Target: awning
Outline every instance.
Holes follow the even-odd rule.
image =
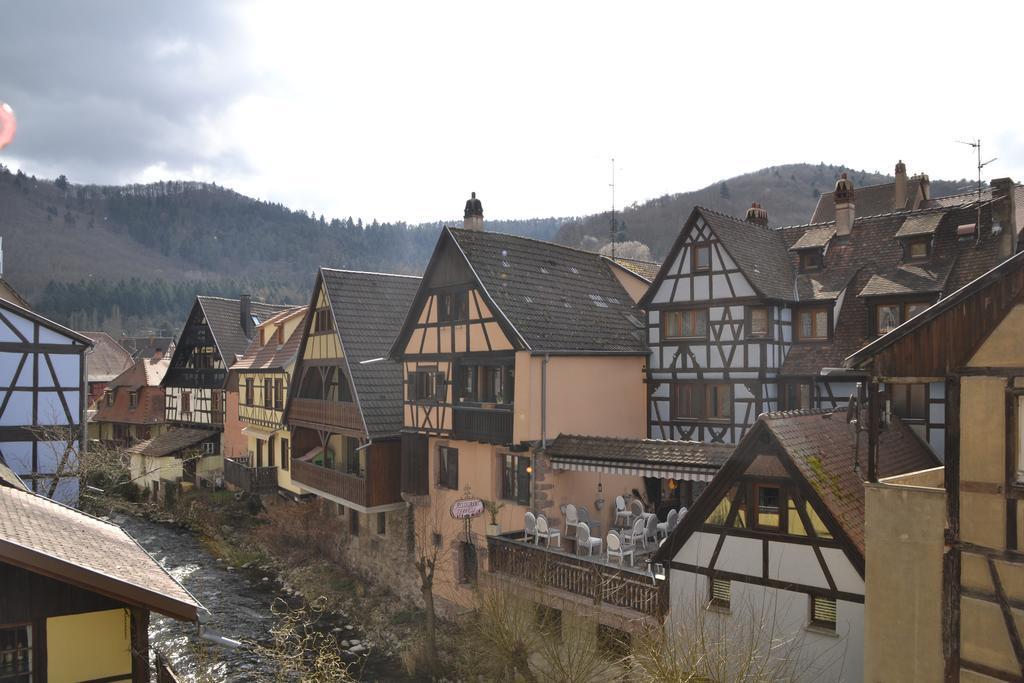
[[[687,467],[678,467],[662,464],[652,464],[632,462],[614,462],[603,460],[591,460],[576,458],[564,458],[553,457],[550,462],[555,469],[570,471],[585,471],[624,475],[649,477],[687,481],[710,482],[717,471],[705,468]]]
[[[246,426],[240,431],[243,435],[252,437],[263,440],[267,440],[274,434],[281,429],[274,429],[270,430],[252,426]]]

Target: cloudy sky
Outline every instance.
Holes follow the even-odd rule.
[[[1019,125],[1022,100],[1018,38],[1024,3],[738,3],[523,2],[513,3],[217,3],[195,0],[167,2],[0,2],[0,97],[18,113],[18,135],[0,161],[42,177],[66,173],[73,182],[118,183],[190,178],[219,182],[251,195],[332,216],[416,221],[456,217],[470,189],[479,192],[489,218],[578,215],[608,208],[611,158],[616,157],[618,205],[705,186],[717,180],[775,164],[822,161],[890,172],[897,158],[937,179],[973,176],[974,156],[955,140],[981,137],[986,157],[998,156],[985,175],[1024,178],[1024,132]]]

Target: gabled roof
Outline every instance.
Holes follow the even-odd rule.
[[[920,190],[923,176],[912,176],[907,179],[906,201],[902,207],[894,207],[895,182],[859,187],[855,187],[855,199],[856,213],[862,215],[873,215],[898,211],[914,210],[921,207],[915,204]],[[821,194],[810,221],[812,223],[830,222],[835,220],[835,201],[833,191]]]
[[[110,422],[136,424],[151,424],[165,421],[161,391],[142,392],[137,406],[132,410],[127,399],[116,399],[120,392],[139,391],[148,388],[158,388],[169,367],[170,358],[166,356],[156,361],[149,358],[139,357],[132,366],[119,375],[107,385],[107,390],[116,393],[113,405],[109,406],[102,397],[94,403],[96,407],[89,419],[98,422]],[[151,399],[155,396],[162,399],[156,402]]]
[[[281,346],[278,345],[273,339],[269,339],[266,344],[261,344],[258,331],[244,354],[231,367],[231,371],[242,370],[285,370],[295,359],[300,346],[303,333],[304,323],[300,322]],[[307,307],[297,307],[283,311],[261,323],[260,327],[272,331],[270,327],[295,316],[306,314]]]
[[[127,449],[127,453],[156,457],[175,455],[187,449],[194,447],[216,435],[218,431],[187,428],[172,429],[148,440],[138,442]]]
[[[942,292],[946,281],[957,259],[953,257],[922,263],[905,263],[873,274],[859,294],[860,297],[885,296]]]
[[[28,310],[32,307],[27,300],[11,285],[9,281],[4,278],[0,277],[0,298],[11,302]]]
[[[107,333],[106,332],[81,332],[94,342],[93,348],[86,353],[86,366],[88,382],[99,382],[110,381],[132,366],[133,362],[131,354]]]
[[[561,434],[546,447],[544,454],[554,462],[587,464],[602,463],[612,463],[629,465],[642,469],[662,470],[687,469],[698,469],[713,474],[729,459],[735,448],[731,445],[686,441],[620,438]]]
[[[177,619],[197,622],[201,604],[121,528],[36,494],[0,484],[0,561],[103,595],[126,604],[155,611]]]
[[[23,307],[13,302],[0,297],[0,310],[8,311],[15,314],[33,321],[48,329],[83,345],[90,348],[93,344],[93,340],[84,335],[40,315],[27,307]]]
[[[618,256],[614,257],[606,256],[605,258],[613,264],[627,270],[644,280],[651,282],[656,277],[661,265],[660,263]]]
[[[241,326],[241,307],[240,300],[198,295],[195,300],[203,312],[226,367],[230,368],[245,351],[250,341]],[[253,301],[250,305],[251,314],[261,322],[292,306],[284,305],[276,305]]]
[[[399,435],[403,424],[404,377],[401,363],[387,359],[390,347],[400,329],[420,284],[420,277],[321,268],[320,275],[333,313],[358,404],[368,433],[372,439]]]
[[[173,337],[151,336],[123,336],[119,339],[119,343],[132,354],[133,358],[141,356],[152,357],[158,353],[162,355],[171,356],[175,345]]]
[[[804,490],[818,499],[818,509],[824,508],[823,520],[831,520],[848,542],[848,556],[852,550],[851,562],[862,569],[864,554],[864,479],[855,469],[855,463],[866,474],[866,437],[862,435],[859,444],[843,412],[813,411],[791,411],[779,413],[762,414],[737,446],[734,454],[718,474],[656,555],[659,561],[670,562],[686,540],[703,522],[738,477],[742,476],[758,455],[771,451],[781,459],[792,477],[806,482]],[[894,418],[891,424],[880,432],[878,446],[879,477],[886,477],[934,467],[940,464],[935,456],[905,424]]]

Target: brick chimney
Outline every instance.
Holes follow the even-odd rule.
[[[855,217],[854,187],[852,181],[848,179],[847,173],[843,172],[836,184],[834,192],[836,232],[837,237],[844,237],[850,235]]]
[[[923,201],[928,201],[930,198],[930,180],[927,174],[916,174],[910,178],[913,181],[919,181]]]
[[[240,324],[244,334],[248,340],[253,338],[255,326],[252,319],[251,308],[251,295],[243,293],[240,297]]]
[[[746,213],[746,221],[759,226],[766,227],[768,226],[768,213],[758,202],[753,202]]]
[[[991,205],[992,232],[994,238],[999,242],[999,254],[1001,258],[1009,258],[1014,253],[1019,231],[1022,226],[1017,226],[1015,199],[1015,184],[1011,178],[998,178],[990,181],[993,201]]]
[[[471,198],[466,202],[464,214],[464,228],[474,230],[483,231],[483,213],[482,204],[480,200],[476,198],[476,193],[472,191]]]
[[[905,210],[907,201],[907,177],[906,166],[900,159],[895,168],[895,177],[893,207],[894,210]]]

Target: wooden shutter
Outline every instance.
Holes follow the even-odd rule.
[[[837,608],[835,599],[819,597],[812,597],[812,612],[811,619],[813,624],[824,627],[835,629],[837,614]]]
[[[731,588],[729,580],[716,579],[712,579],[711,584],[711,604],[726,607],[730,606]]]

